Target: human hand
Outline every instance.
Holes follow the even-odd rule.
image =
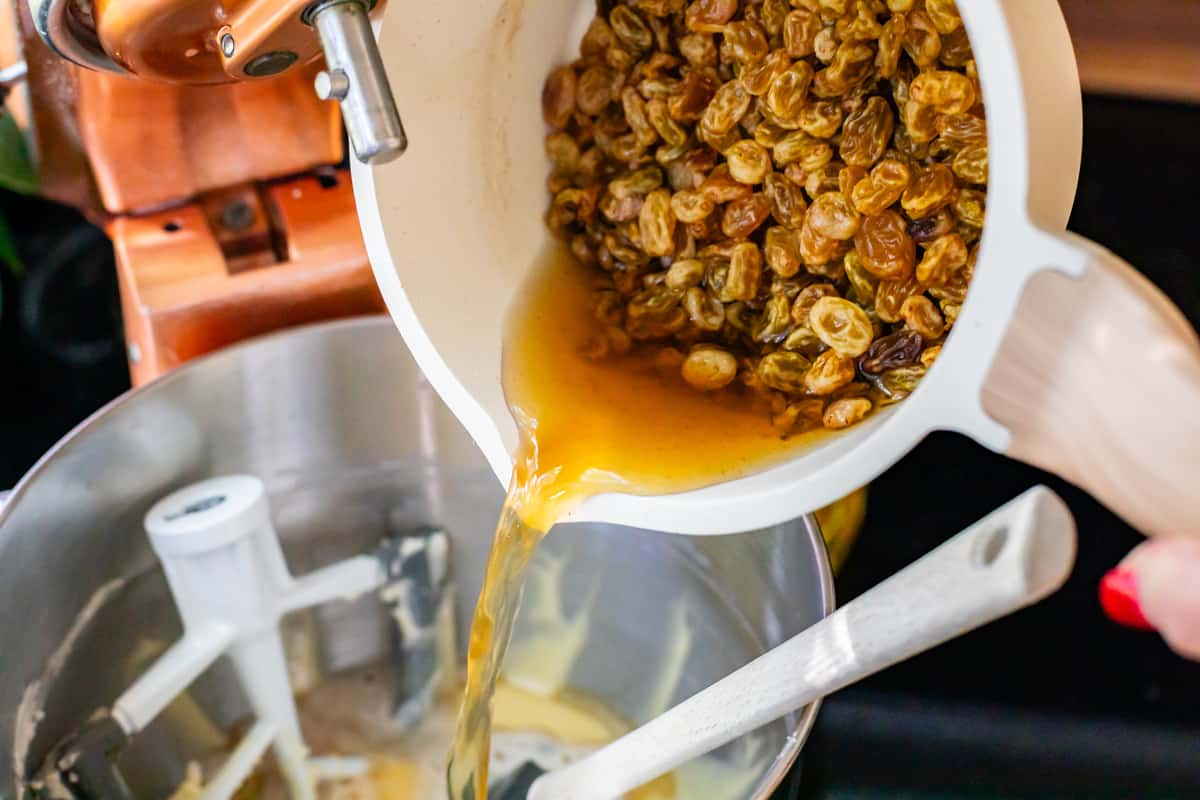
[[[1200,540],[1193,538],[1160,537],[1148,540],[1137,547],[1114,569],[1105,575],[1100,584],[1100,602],[1106,613],[1116,622],[1132,627],[1158,631],[1175,651],[1186,658],[1200,661]]]

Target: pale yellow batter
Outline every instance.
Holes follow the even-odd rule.
[[[299,709],[306,740],[316,756],[336,756],[338,770],[352,769],[356,774],[332,778],[317,776],[318,800],[445,800],[445,768],[448,742],[453,732],[459,693],[449,692],[416,731],[398,732],[390,721],[390,691],[384,671],[362,670],[322,685],[299,700]],[[566,761],[580,757],[626,732],[630,726],[599,702],[567,693],[546,696],[502,682],[495,695],[493,761],[498,765],[515,766],[529,759],[530,748],[555,744],[554,750]],[[288,796],[283,780],[268,765],[254,774],[237,794],[237,800],[285,800]],[[672,773],[630,794],[628,800],[672,800],[677,797],[676,778]],[[170,800],[198,800],[203,787],[202,772],[198,765],[190,765],[188,776]],[[214,769],[226,757],[220,753],[207,766]]]

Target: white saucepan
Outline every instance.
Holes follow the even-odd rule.
[[[811,511],[870,481],[935,429],[957,430],[993,449],[1056,472],[1084,487],[1147,533],[1200,531],[1200,494],[1190,484],[1200,472],[1200,348],[1195,333],[1177,309],[1123,260],[1064,229],[1076,190],[1081,146],[1081,96],[1071,42],[1057,4],[1041,0],[960,0],[959,7],[974,47],[988,116],[990,165],[987,218],[973,284],[958,322],[935,365],[911,398],[785,463],[747,477],[680,494],[648,497],[613,494],[592,497],[572,517],[709,535],[771,524]],[[569,60],[595,7],[589,0],[483,0],[479,2],[393,3],[382,24],[381,51],[412,141],[405,157],[380,167],[352,163],[356,196],[369,255],[388,307],[421,368],[482,449],[500,479],[507,481],[517,437],[501,388],[501,332],[510,301],[549,237],[542,218],[548,201],[540,97],[543,80],[553,66]]]

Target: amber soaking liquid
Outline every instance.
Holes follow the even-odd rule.
[[[592,275],[556,246],[534,271],[508,323],[503,369],[506,397],[522,432],[512,481],[496,533],[470,635],[465,693],[452,752],[448,778],[453,800],[482,800],[486,797],[491,700],[518,608],[525,570],[540,539],[566,512],[590,495],[612,491],[639,494],[660,494],[688,490],[743,475],[766,466],[810,442],[819,432],[782,438],[753,394],[736,386],[705,395],[685,385],[677,369],[665,371],[655,366],[655,353],[634,347],[631,353],[592,361],[583,354],[598,328],[592,316]]]

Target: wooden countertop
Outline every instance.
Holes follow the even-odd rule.
[[[1084,91],[1200,103],[1200,0],[1060,0],[1075,45]]]

